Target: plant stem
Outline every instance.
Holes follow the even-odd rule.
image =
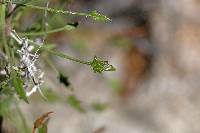
[[[70,56],[63,53],[56,51],[48,50],[46,51],[52,54],[66,59],[77,62],[83,64],[90,65],[90,62],[81,60]]]
[[[48,8],[34,5],[23,3],[18,2],[14,1],[11,1],[12,4],[16,4],[22,6],[31,8],[41,10],[45,10],[49,12],[56,13],[62,13],[68,15],[72,14],[72,15],[87,16],[85,17],[90,16],[90,14],[77,12],[67,11],[54,9],[52,8]],[[5,2],[0,2],[0,3],[4,4],[10,2],[9,0],[5,0]]]
[[[7,5],[3,4],[1,6],[1,22],[2,36],[3,44],[5,51],[7,57],[9,58],[10,54],[8,45],[7,44],[6,32],[6,28],[4,27],[6,27],[5,22],[5,12],[6,6]]]
[[[75,27],[70,25],[66,25],[66,26],[59,28],[47,31],[38,32],[24,33],[19,33],[19,35],[26,36],[38,36],[42,35],[55,33],[61,31],[66,30],[70,30],[68,31],[75,29]]]
[[[52,50],[50,50],[45,47],[41,46],[41,48],[40,49],[45,51],[51,54],[64,58],[75,62],[87,65],[91,65],[92,64],[88,61],[84,61],[70,56],[66,54],[62,53],[58,51]],[[30,40],[28,40],[29,42],[30,43],[37,47],[40,47],[40,44],[34,42]],[[43,45],[45,45],[44,43]]]

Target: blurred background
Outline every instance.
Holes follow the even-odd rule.
[[[200,128],[199,124],[200,120],[200,74],[199,70],[200,66],[200,17],[199,13],[200,9],[200,1],[196,0],[93,0],[49,0],[49,7],[82,12],[88,12],[96,10],[112,19],[112,21],[107,23],[95,22],[87,18],[54,14],[48,13],[47,21],[49,24],[48,29],[54,29],[60,27],[68,23],[75,22],[79,23],[78,28],[72,31],[64,31],[49,35],[45,41],[48,43],[55,44],[58,50],[78,58],[85,60],[91,60],[94,55],[107,60],[118,69],[114,72],[106,72],[102,74],[93,73],[87,66],[82,65],[46,54],[42,54],[43,58],[38,65],[45,71],[45,84],[43,90],[49,101],[44,101],[38,93],[30,97],[30,105],[20,101],[19,105],[28,125],[31,127],[35,119],[43,113],[49,111],[54,111],[48,125],[49,129],[49,133],[200,133]],[[25,8],[15,26],[18,27],[17,31],[25,31],[33,29],[40,31],[42,26],[44,12]],[[54,71],[45,63],[45,56],[49,56],[58,71],[62,72],[68,78],[69,86],[67,87],[59,83],[58,78]],[[75,97],[81,102],[74,106]],[[37,0],[45,6],[45,2]],[[67,97],[73,95],[74,97]]]

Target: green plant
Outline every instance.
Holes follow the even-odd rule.
[[[95,56],[91,61],[84,61],[70,56],[54,49],[56,46],[48,43],[47,44],[45,40],[48,34],[52,34],[61,31],[70,31],[75,29],[79,26],[77,22],[72,23],[68,23],[58,28],[52,29],[48,29],[47,13],[49,12],[57,15],[62,14],[66,16],[72,15],[75,16],[82,16],[88,18],[90,18],[95,21],[106,22],[112,21],[109,18],[101,14],[96,11],[88,12],[90,13],[75,12],[57,9],[51,8],[48,7],[48,1],[46,6],[35,5],[33,0],[0,0],[0,28],[1,32],[0,45],[0,99],[1,100],[0,105],[1,109],[0,111],[0,115],[4,117],[9,115],[8,111],[5,110],[9,107],[8,105],[12,104],[15,98],[15,94],[17,94],[19,98],[23,100],[27,103],[29,103],[29,98],[34,92],[39,91],[43,98],[46,99],[46,97],[43,93],[41,89],[44,81],[43,78],[44,73],[36,64],[39,58],[43,58],[40,55],[44,53],[53,55],[82,64],[88,66],[96,73],[101,73],[105,71],[115,71],[115,68],[107,62]],[[39,25],[34,27],[25,29],[24,32],[18,32],[21,26],[18,22],[23,13],[25,9],[32,9],[37,10],[44,11],[44,18],[42,23],[35,23]],[[49,59],[45,59],[57,74],[59,78],[60,82],[67,86],[69,85],[68,79],[59,71]],[[75,95],[70,95],[67,100],[71,106],[79,110],[80,111],[84,111],[80,105],[80,101],[76,99]],[[39,42],[34,41],[38,37],[43,39]],[[24,119],[22,115],[20,115],[24,123]],[[28,130],[24,131],[28,133]],[[44,131],[39,130],[40,132]]]

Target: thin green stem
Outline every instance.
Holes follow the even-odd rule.
[[[9,46],[8,48],[6,33],[5,17],[5,15],[6,5],[4,4],[2,5],[1,6],[1,22],[2,36],[3,45],[7,56],[10,57]]]
[[[45,58],[46,63],[58,74],[59,74],[59,72],[56,67],[48,57],[46,57],[47,56],[49,56],[48,52],[45,56]]]
[[[84,16],[88,17],[86,16],[91,16],[89,14],[85,13],[75,12],[69,11],[59,10],[51,8],[49,8],[38,6],[27,4],[23,4],[23,6],[24,6],[35,9],[41,10],[45,10],[49,12],[56,13],[60,13],[68,15],[72,15],[71,14],[73,15]]]
[[[68,55],[55,50],[50,50],[45,47],[41,46],[42,47],[40,49],[45,51],[49,53],[63,58],[73,61],[75,61],[75,62],[87,65],[90,65],[90,62],[81,60],[70,56]],[[30,40],[28,40],[29,42],[30,43],[37,47],[39,47],[40,45]]]
[[[68,31],[75,29],[75,27],[71,25],[66,25],[66,26],[59,28],[51,30],[39,32],[35,32],[25,33],[19,33],[19,35],[26,36],[38,36],[43,35],[50,34],[58,32],[65,30],[69,30]]]
[[[77,62],[78,63],[89,65],[90,65],[90,62],[81,60],[70,56],[63,53],[56,51],[48,50],[46,51],[52,54],[66,59]]]

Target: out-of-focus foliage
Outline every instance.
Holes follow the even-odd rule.
[[[67,33],[79,27],[79,21],[75,21],[72,17],[83,17],[87,20],[91,19],[92,20],[102,22],[110,22],[111,19],[95,10],[92,10],[85,13],[67,10],[65,6],[66,1],[54,2],[57,4],[49,4],[49,1],[37,0],[2,0],[0,3],[0,36],[1,34],[0,43],[0,94],[0,116],[1,116],[15,125],[16,130],[22,133],[26,133],[30,132],[30,128],[26,121],[18,103],[22,100],[31,104],[31,100],[35,100],[35,102],[42,100],[36,96],[38,95],[30,96],[34,93],[38,91],[46,101],[52,104],[59,102],[67,103],[73,108],[80,112],[84,112],[87,110],[82,105],[80,101],[76,98],[75,94],[67,96],[67,101],[66,99],[66,95],[60,95],[47,87],[43,87],[42,83],[44,82],[43,78],[44,72],[38,68],[46,63],[53,71],[51,72],[58,76],[57,80],[67,88],[72,88],[71,83],[66,75],[60,71],[51,60],[51,55],[56,56],[79,63],[92,68],[95,73],[101,73],[105,71],[113,71],[116,69],[106,61],[101,60],[96,57],[91,61],[80,60],[60,51],[56,50],[57,46],[56,42],[51,42],[48,37],[64,32]],[[50,117],[48,116],[53,112],[48,112],[37,119],[34,124],[33,133],[37,130],[40,133],[47,133],[47,124]],[[105,105],[96,103],[92,106],[94,110],[102,111],[105,109]],[[75,49],[82,49],[79,48],[82,44],[72,47]]]
[[[70,95],[67,97],[67,101],[69,105],[75,109],[80,112],[84,112],[85,111],[83,107],[81,106],[81,102],[77,99],[75,95]]]

